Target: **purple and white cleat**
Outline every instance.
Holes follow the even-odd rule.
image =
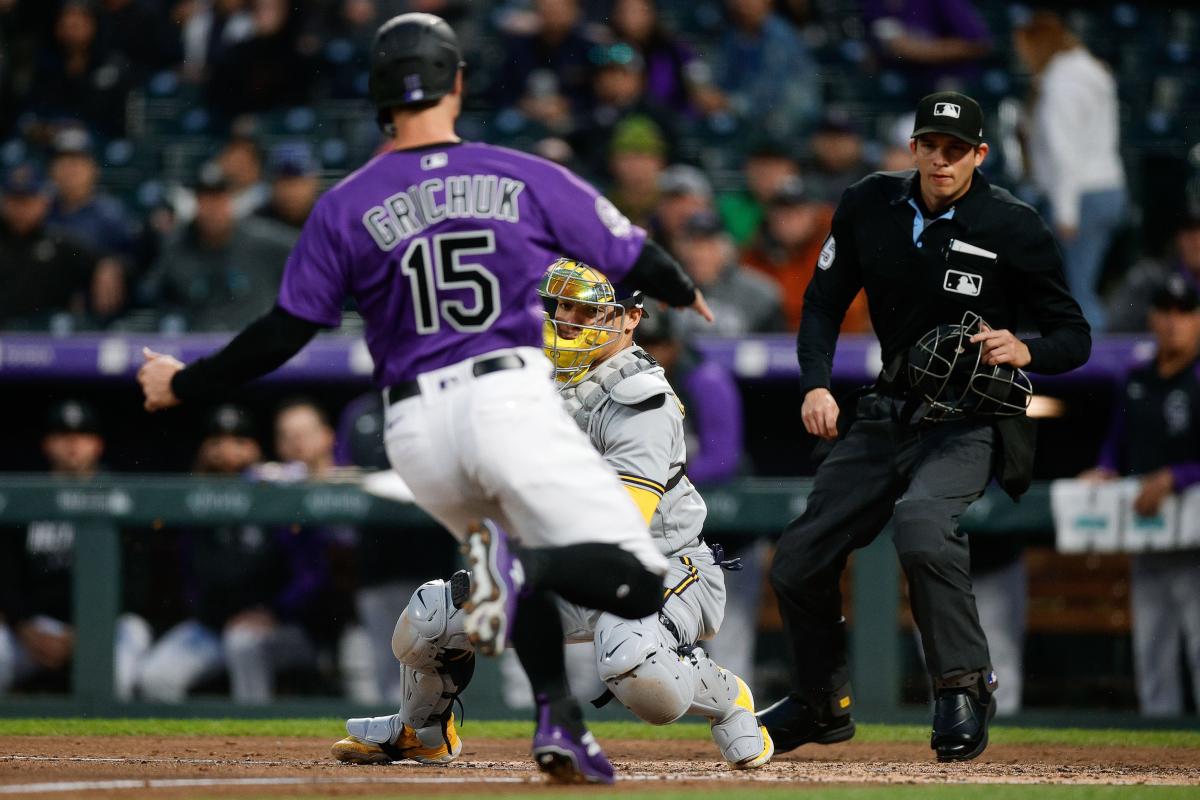
[[[615,771],[590,731],[583,729],[582,734],[574,734],[566,727],[551,720],[551,706],[540,696],[538,702],[538,723],[533,742],[533,755],[539,769],[546,774],[551,782],[566,784],[591,783],[612,784],[615,780]]]
[[[522,565],[513,552],[506,532],[491,520],[482,519],[470,527],[462,551],[467,560],[471,575],[471,592],[463,607],[467,615],[464,619],[464,630],[479,653],[493,656],[500,655],[508,647],[515,618],[518,598],[524,586],[525,578]]]

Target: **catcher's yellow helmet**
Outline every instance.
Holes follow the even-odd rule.
[[[601,271],[575,260],[560,257],[547,270],[537,291],[545,303],[546,315],[543,332],[544,350],[554,365],[556,380],[562,383],[573,383],[581,379],[608,347],[619,340],[624,330],[628,307],[641,307],[641,294],[636,292],[631,298],[619,300],[613,285]],[[569,319],[555,319],[560,307],[569,308],[574,312]]]

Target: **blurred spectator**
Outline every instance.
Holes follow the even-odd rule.
[[[364,633],[370,661],[370,690],[359,699],[371,702],[403,700],[402,675],[391,649],[391,636],[397,620],[418,587],[433,575],[449,575],[456,567],[456,546],[450,537],[425,538],[419,548],[413,548],[407,531],[380,527],[360,529],[355,561],[356,575],[355,608]],[[384,410],[380,392],[372,391],[353,400],[344,409],[339,420],[335,453],[338,464],[359,466],[371,470],[391,470],[383,440]]]
[[[201,82],[207,77],[213,64],[223,60],[230,48],[251,36],[254,31],[254,22],[250,12],[248,0],[211,0],[207,3],[196,0],[184,0],[175,5],[172,15],[173,21],[182,26],[183,62],[183,77],[191,82]]]
[[[785,327],[779,288],[774,282],[755,271],[740,266],[736,259],[736,251],[718,216],[711,213],[701,213],[690,218],[684,227],[678,248],[682,264],[704,295],[715,316],[715,322],[708,324],[698,318],[694,322],[685,314],[675,313],[680,335],[686,342],[697,335],[743,336],[749,334],[783,331]]]
[[[771,0],[727,0],[725,5],[730,24],[723,30],[713,66],[716,86],[725,93],[728,109],[751,130],[764,130],[774,136],[793,136],[805,130],[816,121],[821,100],[819,74],[806,46],[793,27],[772,11]]]
[[[1149,320],[1156,346],[1153,360],[1131,368],[1115,399],[1113,417],[1096,467],[1079,476],[1084,479],[1109,480],[1123,475],[1140,478],[1140,490],[1132,505],[1139,516],[1157,516],[1165,499],[1200,483],[1200,301],[1195,288],[1182,277],[1174,274],[1154,292]],[[1132,629],[1136,686],[1141,713],[1148,716],[1178,716],[1184,714],[1184,677],[1180,672],[1182,644],[1196,706],[1200,708],[1200,550],[1192,549],[1184,551],[1134,554],[1131,566]]]
[[[1119,113],[1115,79],[1108,68],[1095,58],[1067,28],[1056,12],[1038,11],[1014,31],[1014,45],[1019,58],[1033,76],[1026,135],[1030,177],[1050,201],[1054,227],[1063,251],[1065,271],[1069,286],[1094,330],[1105,329],[1104,309],[1098,286],[1106,254],[1124,219],[1128,203],[1119,146]]]
[[[120,136],[125,130],[126,98],[130,87],[127,65],[119,54],[103,52],[97,39],[97,19],[94,5],[88,0],[67,0],[62,5],[55,24],[53,45],[43,52],[26,99],[27,103],[43,124],[55,125],[66,119],[82,122],[108,136]]]
[[[742,263],[774,281],[779,286],[788,330],[798,332],[802,310],[804,293],[814,273],[821,248],[829,233],[832,221],[832,208],[808,192],[806,180],[796,177],[786,181],[769,203],[764,221],[752,245],[743,252]],[[848,309],[842,324],[842,332],[862,333],[871,331],[865,294],[861,290]]]
[[[616,39],[631,46],[640,54],[644,68],[646,96],[657,105],[678,114],[690,114],[693,110],[691,95],[698,73],[708,71],[698,61],[696,55],[667,29],[661,19],[655,0],[614,0],[609,24]]]
[[[571,140],[579,154],[590,161],[592,174],[602,174],[605,158],[615,131],[621,122],[634,116],[649,119],[657,126],[668,146],[677,138],[672,113],[646,98],[644,80],[645,65],[637,51],[626,43],[593,47],[589,55],[595,69],[592,74],[593,102],[580,116]]]
[[[1165,260],[1145,258],[1131,269],[1120,286],[1112,294],[1108,309],[1109,330],[1117,332],[1141,332],[1147,330],[1149,311],[1153,294],[1170,275],[1178,275],[1194,287],[1200,287],[1200,208],[1185,213],[1179,221],[1172,250]]]
[[[862,16],[883,63],[900,71],[906,79],[906,95],[914,102],[928,93],[938,91],[965,91],[967,83],[979,76],[981,60],[991,52],[990,36],[984,19],[970,0],[864,0]]]
[[[40,678],[65,682],[76,640],[73,622],[73,566],[77,525],[69,520],[35,520],[17,530],[0,532],[0,696],[19,683]],[[97,414],[89,404],[76,400],[66,400],[52,406],[41,447],[52,475],[77,480],[92,480],[103,470],[101,462],[105,444]],[[127,612],[117,619],[114,644],[115,690],[118,698],[130,700],[140,661],[151,643],[152,633],[145,619]],[[137,572],[139,564],[125,557],[126,572]],[[125,580],[126,594],[132,581]]]
[[[300,10],[307,7],[284,0],[251,0],[252,35],[231,45],[213,60],[207,95],[213,110],[228,118],[244,113],[264,111],[302,105],[309,101],[315,74],[312,54],[300,48],[302,25]]]
[[[609,148],[609,170],[613,181],[606,194],[618,209],[635,224],[645,227],[649,225],[657,200],[659,178],[665,166],[667,145],[662,132],[652,120],[641,115],[625,118],[615,129]]]
[[[218,165],[210,163],[201,168],[195,187],[197,206],[195,219],[173,235],[142,284],[140,294],[143,303],[162,312],[180,314],[190,330],[233,330],[245,325],[270,309],[276,296],[284,265],[297,234],[277,223],[253,217],[238,221],[235,216],[233,196],[229,182]]]
[[[738,246],[746,246],[760,228],[766,205],[786,181],[799,175],[799,167],[790,146],[782,140],[773,137],[759,138],[750,148],[743,166],[745,190],[734,193],[724,193],[718,196],[717,205],[722,220]]]
[[[193,688],[227,670],[235,702],[261,705],[273,699],[276,672],[297,667],[311,667],[315,661],[315,647],[305,624],[322,611],[318,602],[327,584],[325,542],[310,528],[268,530],[257,525],[227,525],[212,529],[187,530],[182,537],[182,559],[188,574],[188,593],[194,616],[169,629],[153,646],[144,663],[140,688],[145,699],[162,702],[181,702]],[[262,457],[251,419],[241,407],[223,404],[212,412],[197,459],[196,471],[203,474],[235,476],[243,473]]]
[[[268,202],[271,195],[271,188],[263,178],[263,151],[252,134],[235,132],[219,151],[214,160],[225,176],[234,195],[234,214],[239,219],[254,214]]]
[[[535,0],[530,32],[521,32],[510,35],[501,73],[491,93],[500,106],[514,106],[529,90],[530,77],[535,73],[543,71],[557,80],[559,94],[566,100],[570,110],[579,111],[587,107],[590,97],[588,53],[599,42],[585,30],[577,0]]]
[[[655,240],[673,254],[677,253],[677,241],[687,220],[700,212],[711,212],[713,194],[711,184],[702,169],[686,164],[675,164],[663,170],[658,179],[658,202],[650,224],[650,230]]]
[[[278,146],[272,153],[270,161],[271,185],[271,196],[267,204],[258,211],[258,215],[294,229],[298,232],[306,220],[319,194],[319,166],[307,144],[297,142]]]
[[[275,420],[275,446],[276,454],[282,462],[303,464],[307,478],[315,479],[328,478],[334,466],[334,432],[324,411],[313,401],[307,398],[299,397],[284,402],[277,410]]]
[[[806,184],[813,195],[820,202],[837,204],[846,188],[872,172],[865,155],[865,142],[858,122],[844,109],[835,108],[827,111],[809,141],[810,159],[805,162],[802,169]]]
[[[63,128],[54,137],[50,174],[54,188],[54,199],[47,220],[47,225],[63,231],[96,253],[121,257],[128,268],[133,268],[138,246],[136,225],[119,199],[99,190],[98,185],[100,171],[93,152],[90,136],[83,128]]]
[[[22,165],[9,170],[0,192],[0,328],[45,327],[56,314],[69,313],[77,316],[89,312],[100,318],[109,318],[119,311],[124,303],[124,269],[114,258],[97,258],[83,246],[45,225],[52,204],[48,185],[41,173],[33,165]]]
[[[180,26],[162,14],[165,4],[140,2],[136,0],[99,0],[97,7],[99,28],[98,41],[103,52],[118,54],[130,67],[134,77],[143,79],[154,71],[173,67],[181,63],[183,54]]]

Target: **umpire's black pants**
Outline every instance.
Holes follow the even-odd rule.
[[[819,467],[805,513],[788,525],[779,541],[770,575],[793,652],[800,694],[815,701],[849,681],[840,579],[851,551],[871,543],[888,521],[894,519],[894,542],[908,582],[912,612],[921,635],[930,675],[935,679],[991,667],[987,644],[979,623],[969,576],[968,540],[958,530],[958,518],[983,492],[991,476],[995,435],[991,422],[969,420],[912,426],[898,422],[893,416],[903,401],[875,394],[859,399],[858,418]]]

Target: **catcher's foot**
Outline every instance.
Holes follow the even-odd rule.
[[[442,725],[430,726],[418,731],[400,722],[398,714],[384,717],[351,719],[347,721],[348,736],[332,745],[331,754],[338,761],[356,764],[384,764],[405,760],[411,760],[426,764],[446,764],[456,759],[462,751],[462,743],[455,728],[453,714],[449,714]]]
[[[711,722],[712,736],[723,756],[732,768],[742,770],[754,769],[769,763],[775,751],[774,744],[765,726],[761,725],[755,715],[753,696],[748,686],[741,678],[729,673],[735,680],[739,690],[734,707],[725,718]]]
[[[520,562],[512,551],[508,536],[499,526],[486,518],[472,525],[462,549],[471,572],[470,593],[462,609],[468,613],[464,620],[464,629],[477,651],[486,655],[500,655],[507,648],[515,618],[518,597],[525,583],[524,571]]]

